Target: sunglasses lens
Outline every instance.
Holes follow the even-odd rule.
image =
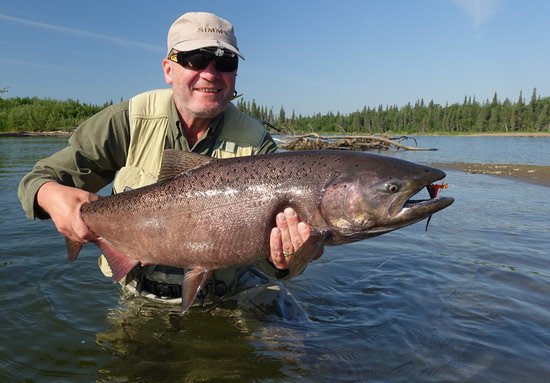
[[[238,67],[238,58],[239,57],[236,56],[232,57],[215,57],[215,63],[216,70],[220,71],[221,72],[231,72],[235,71]]]
[[[198,70],[202,70],[206,68],[211,60],[207,56],[200,53],[192,53],[190,54],[186,52],[179,52],[177,55],[177,60],[179,64],[186,68]]]
[[[238,56],[230,57],[224,57],[226,56],[219,57],[211,54],[200,52],[177,52],[177,62],[181,65],[186,68],[197,70],[204,70],[213,59],[215,62],[215,67],[218,72],[234,72],[238,67]]]

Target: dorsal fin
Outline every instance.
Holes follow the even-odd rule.
[[[158,178],[158,182],[170,179],[177,175],[205,165],[215,160],[214,158],[191,152],[187,152],[174,149],[165,149],[163,152],[163,156],[160,170]]]

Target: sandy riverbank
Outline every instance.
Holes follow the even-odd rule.
[[[475,136],[483,137],[481,136],[496,137],[550,137],[550,132],[505,132],[501,133],[478,133],[459,135],[462,136],[472,136],[477,137]]]
[[[420,133],[402,134],[408,136],[420,137],[425,136],[430,136],[453,137],[550,137],[550,132],[505,132],[483,133],[479,132],[467,133],[447,134],[438,132],[433,134],[427,133]]]
[[[455,163],[435,163],[431,166],[445,170],[458,170],[474,174],[484,174],[498,176],[550,187],[550,166],[537,165],[517,164],[466,163],[457,162]]]

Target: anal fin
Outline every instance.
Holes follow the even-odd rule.
[[[139,262],[139,261],[131,258],[126,255],[118,250],[114,247],[106,240],[100,237],[96,242],[96,244],[101,250],[105,256],[113,274],[113,278],[117,281],[119,281],[131,271]]]
[[[204,286],[208,280],[212,275],[213,271],[200,267],[195,267],[185,273],[184,278],[182,284],[182,304],[181,313],[184,314],[192,304],[199,292]]]

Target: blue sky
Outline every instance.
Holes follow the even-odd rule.
[[[165,86],[160,64],[165,52],[166,33],[171,23],[180,15],[188,11],[211,11],[231,21],[235,26],[240,48],[246,59],[240,65],[236,88],[248,100],[255,99],[258,104],[301,114],[336,112],[349,113],[366,106],[401,105],[421,99],[442,104],[461,102],[467,94],[482,102],[497,92],[499,99],[517,100],[520,90],[529,99],[535,86],[542,97],[550,96],[550,0],[379,0],[305,1],[291,0],[265,1],[251,0],[183,1],[91,0],[0,0],[0,88],[9,88],[4,97],[33,96],[63,99],[70,98],[97,104],[125,99],[146,90]]]

